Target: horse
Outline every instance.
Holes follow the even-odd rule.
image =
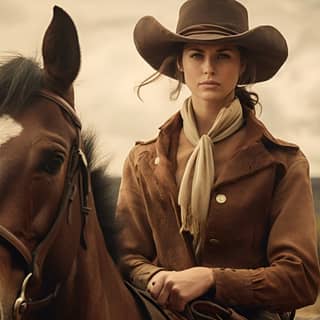
[[[102,320],[138,320],[151,318],[155,319],[143,304],[134,290],[125,284],[110,253],[110,246],[105,244],[105,239],[112,235],[103,233],[95,205],[104,201],[106,195],[96,196],[97,189],[93,187],[93,180],[98,181],[98,188],[108,185],[92,168],[92,160],[87,157],[93,140],[84,140],[81,131],[81,123],[75,109],[73,83],[79,73],[80,65],[80,47],[76,27],[70,16],[63,9],[54,6],[53,17],[43,37],[42,46],[43,67],[33,60],[18,56],[1,65],[0,70],[0,320],[72,319],[85,320],[89,319]],[[159,319],[165,319],[160,310]],[[101,213],[107,220],[107,212]]]

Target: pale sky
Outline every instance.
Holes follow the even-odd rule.
[[[168,28],[174,30],[176,25],[178,8],[185,1],[175,0],[127,0],[123,1],[81,0],[74,1],[66,0],[49,1],[37,0],[28,1],[16,0],[0,0],[0,54],[4,55],[10,52],[18,52],[27,56],[37,57],[41,61],[41,43],[43,34],[52,16],[52,8],[54,4],[61,6],[71,15],[78,29],[82,53],[82,68],[75,85],[77,108],[85,127],[93,127],[97,133],[101,157],[105,155],[111,158],[109,172],[114,175],[120,175],[123,161],[136,140],[149,140],[157,134],[157,128],[172,114],[177,111],[188,93],[187,89],[178,101],[173,103],[168,100],[168,93],[174,84],[166,78],[153,84],[142,91],[144,102],[139,101],[135,94],[134,87],[153,72],[136,51],[132,39],[132,31],[137,20],[144,15],[152,15]],[[299,145],[310,161],[312,176],[320,176],[320,80],[319,69],[320,47],[320,0],[240,0],[249,10],[250,27],[269,23],[279,29],[287,39],[289,47],[289,58],[278,74],[272,79],[251,88],[259,94],[263,108],[262,119],[273,135]]]

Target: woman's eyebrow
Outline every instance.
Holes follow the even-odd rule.
[[[203,52],[204,50],[200,48],[194,47],[187,47],[186,50],[192,51],[190,50],[195,51]]]
[[[228,51],[234,51],[234,48],[230,47],[225,47],[217,49],[217,52]]]
[[[234,48],[230,47],[221,47],[216,50],[216,52],[217,52],[221,53],[219,52],[230,51],[234,51]],[[189,46],[191,47],[186,47],[186,50],[191,51],[193,51],[204,52],[205,50],[201,48],[197,47],[193,47]]]

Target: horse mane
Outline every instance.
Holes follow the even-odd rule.
[[[106,160],[98,163],[96,153],[96,135],[91,131],[87,131],[82,134],[83,143],[91,178],[91,184],[97,215],[101,229],[103,233],[106,246],[110,255],[115,262],[117,261],[117,239],[116,235],[119,230],[119,225],[116,224],[115,219],[115,210],[119,184],[119,179],[111,177],[107,173],[108,161]]]
[[[4,60],[0,64],[0,114],[7,113],[12,114],[18,112],[26,105],[27,105],[34,93],[40,89],[43,81],[43,73],[38,63],[34,59],[22,57],[23,56],[16,55]]]

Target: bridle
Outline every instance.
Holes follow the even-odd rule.
[[[15,302],[13,310],[14,320],[21,320],[29,313],[39,310],[53,302],[57,296],[60,289],[70,272],[73,263],[77,255],[78,250],[81,245],[86,249],[87,245],[85,233],[85,227],[87,216],[90,211],[88,204],[89,182],[89,175],[87,163],[85,156],[82,150],[81,132],[81,122],[72,106],[63,98],[52,92],[47,90],[41,90],[36,95],[53,102],[65,113],[76,129],[76,139],[72,147],[65,182],[63,195],[61,199],[54,223],[46,236],[32,252],[25,246],[23,242],[7,229],[0,225],[0,238],[6,242],[9,246],[15,250],[25,263],[27,274],[22,283],[20,293]]]

